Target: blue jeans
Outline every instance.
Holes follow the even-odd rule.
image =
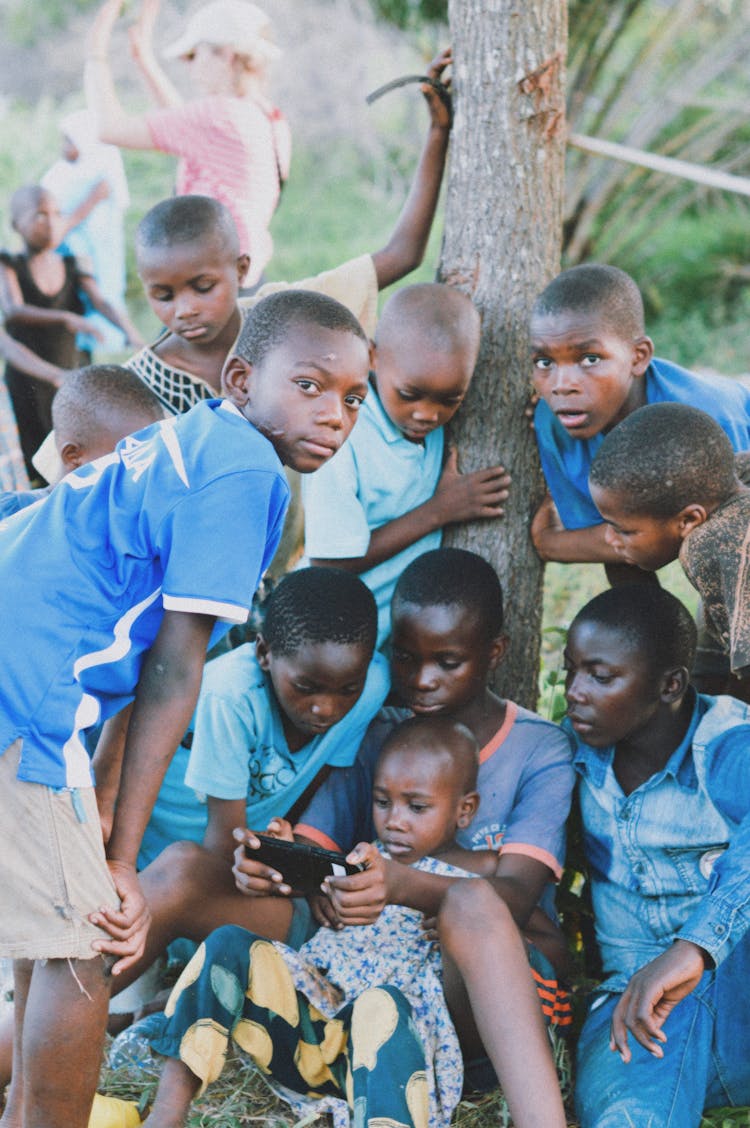
[[[576,1106],[582,1128],[698,1128],[703,1109],[720,1106],[739,1106],[750,1104],[750,1055],[747,1050],[748,1008],[750,1001],[750,937],[748,933],[718,970],[705,972],[696,989],[676,1006],[665,1022],[664,1059],[655,1059],[629,1034],[632,1059],[626,1066],[609,1047],[610,1020],[620,995],[597,995],[592,1004],[579,1041],[576,1089]]]

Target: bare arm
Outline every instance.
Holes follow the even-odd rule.
[[[331,897],[339,920],[347,925],[371,923],[378,916],[385,904],[400,904],[422,912],[427,917],[435,917],[448,886],[464,878],[451,878],[423,872],[387,859],[382,859],[382,865],[373,864],[361,874],[328,879]],[[503,854],[498,858],[492,875],[487,879],[500,897],[504,900],[517,926],[524,929],[538,901],[544,887],[553,877],[548,867],[538,860],[519,854]],[[360,861],[358,845],[347,857],[352,861]]]
[[[333,566],[358,573],[363,572],[390,558],[428,534],[449,524],[476,519],[498,518],[504,514],[500,503],[507,498],[510,479],[501,465],[462,475],[458,469],[456,449],[452,449],[449,454],[434,495],[420,506],[371,531],[366,555],[357,558],[331,559],[317,558],[310,563]]]
[[[92,275],[84,275],[81,279],[80,285],[89,298],[94,308],[124,333],[130,345],[140,347],[145,343],[142,337],[125,312],[117,309],[114,305],[105,298]]]
[[[59,388],[67,371],[42,359],[24,345],[14,340],[4,330],[0,329],[0,354],[13,366],[26,374],[45,381]]]
[[[153,31],[159,10],[160,0],[143,0],[137,19],[128,31],[132,56],[145,81],[151,96],[158,106],[166,108],[183,104],[183,99],[160,66],[153,49]]]
[[[579,529],[567,529],[563,526],[551,497],[548,493],[531,521],[531,535],[534,546],[540,558],[546,562],[553,561],[564,563],[618,563],[621,559],[606,540],[605,533],[606,527],[604,523]]]
[[[103,726],[92,761],[95,781],[95,791],[105,845],[109,841],[114,820],[114,813],[120,782],[123,756],[132,706],[129,705],[114,716],[108,719]]]
[[[113,26],[119,15],[123,0],[105,0],[95,19],[88,36],[87,55],[84,72],[84,84],[88,107],[96,118],[100,140],[126,148],[153,149],[151,134],[144,116],[127,114],[120,102],[115,86],[108,56]]]
[[[69,311],[43,308],[25,302],[15,272],[4,264],[0,269],[0,309],[7,323],[18,323],[41,326],[62,325],[71,333],[88,332],[90,328],[84,317]],[[47,379],[54,383],[57,379],[52,375],[61,371],[54,366],[50,366],[46,376],[38,372],[30,372],[31,375],[41,375],[41,379]],[[27,361],[35,355],[29,350],[25,350]],[[37,358],[40,365],[44,364],[41,358]]]
[[[378,282],[378,289],[382,289],[403,277],[417,267],[423,259],[439,196],[450,131],[450,121],[448,111],[432,88],[425,85],[422,89],[427,102],[430,114],[430,125],[411,188],[394,230],[386,246],[372,255]],[[451,52],[448,48],[434,59],[427,73],[434,78],[439,78],[451,61]]]
[[[74,210],[63,217],[62,231],[64,236],[87,218],[99,202],[109,197],[111,189],[105,180],[101,179],[94,186],[79,205]]]
[[[236,844],[233,834],[234,828],[244,828],[246,824],[246,803],[244,799],[226,800],[208,796],[208,823],[202,844],[207,850],[227,858],[229,865],[232,861]]]

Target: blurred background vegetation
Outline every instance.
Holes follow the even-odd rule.
[[[273,225],[277,251],[269,273],[273,277],[295,278],[382,244],[403,199],[426,119],[414,87],[395,92],[368,110],[363,100],[367,91],[396,75],[420,69],[447,37],[445,0],[265,0],[285,53],[275,76],[275,95],[292,120],[295,142],[292,174]],[[570,0],[568,111],[572,130],[750,176],[750,0]],[[750,308],[750,200],[570,149],[567,158],[565,264],[591,259],[612,262],[633,273],[643,289],[657,352],[687,364],[732,373],[750,371],[746,326]],[[3,215],[11,189],[40,175],[58,152],[57,121],[62,112],[80,105],[83,37],[95,0],[5,0],[0,61],[5,79],[0,108],[3,142],[0,158],[0,242],[13,241]],[[149,205],[172,189],[172,164],[162,155],[130,153],[125,156],[132,195],[131,228]],[[127,105],[146,107],[144,92],[131,70],[123,31],[117,56],[118,79]],[[136,318],[148,336],[155,329],[131,267],[129,296]],[[191,4],[166,1],[161,25],[165,43]],[[437,258],[437,236],[422,275],[428,278]]]

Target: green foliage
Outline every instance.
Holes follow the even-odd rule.
[[[425,23],[439,22],[443,23],[447,22],[448,14],[447,0],[373,0],[373,6],[378,15],[399,27],[403,29],[418,27]]]
[[[38,3],[30,4],[23,0],[6,0],[7,6],[3,16],[5,32],[9,40],[21,46],[31,46],[45,36],[58,29],[64,28],[73,15],[93,8],[98,0],[44,0]]]

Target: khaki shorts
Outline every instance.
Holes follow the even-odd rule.
[[[119,901],[106,864],[94,789],[55,790],[44,785],[16,779],[22,743],[19,738],[0,755],[0,826],[3,835],[0,850],[0,957],[24,959],[68,958],[91,959],[99,955],[91,947],[92,941],[106,934],[87,920],[89,914],[105,906],[119,907]]]

